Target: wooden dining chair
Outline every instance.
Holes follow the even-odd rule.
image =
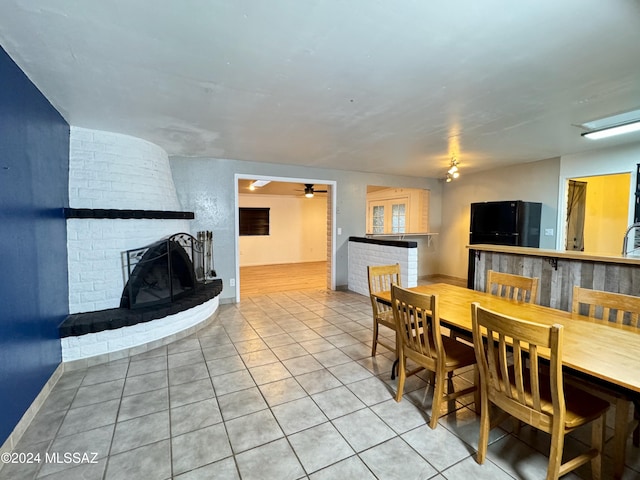
[[[603,319],[620,325],[625,324],[637,329],[640,328],[639,322],[640,312],[640,297],[585,288],[574,286],[573,290],[572,307],[572,312],[582,314],[594,318]]]
[[[378,343],[389,350],[395,352],[397,348],[395,344],[396,340],[394,335],[394,345],[379,340],[379,326],[381,325],[394,331],[395,336],[396,327],[391,306],[378,300],[374,294],[385,291],[391,291],[392,284],[401,285],[401,276],[400,265],[398,263],[391,265],[371,266],[367,266],[369,290],[373,314],[373,332],[372,351],[371,356],[375,356]]]
[[[555,479],[591,461],[592,477],[600,480],[605,432],[605,417],[609,403],[584,391],[565,384],[562,369],[563,325],[543,325],[508,316],[481,307],[476,301],[472,305],[472,332],[480,376],[480,390],[481,396],[480,433],[477,462],[482,464],[486,456],[490,427],[490,408],[492,404],[518,420],[551,435],[551,441],[546,480]],[[592,422],[592,445],[588,451],[562,463],[565,435],[577,428]],[[549,352],[549,360],[544,360],[540,355]]]
[[[602,319],[620,325],[627,325],[636,329],[640,329],[639,319],[640,315],[640,297],[573,286],[572,312],[593,318]],[[633,445],[636,447],[640,446],[640,396],[633,396],[600,384],[596,385],[583,379],[573,378],[572,380],[596,395],[600,396],[615,405],[614,446],[614,473],[618,479],[622,475],[624,468],[624,455],[627,437],[633,430]],[[632,405],[634,406],[633,420],[629,422],[629,410]],[[612,348],[616,348],[615,344]]]
[[[431,417],[429,425],[432,429],[436,428],[440,410],[442,403],[477,391],[476,385],[457,391],[453,391],[451,379],[455,370],[475,364],[475,355],[472,347],[442,335],[438,313],[438,299],[436,295],[422,294],[392,285],[392,308],[398,334],[399,376],[396,398],[397,403],[401,401],[406,377],[406,360],[410,359],[420,367],[409,374],[425,369],[434,373],[434,392]],[[448,384],[450,390],[445,394],[445,380]]]
[[[486,292],[498,296],[521,301],[531,303],[536,303],[538,286],[538,278],[529,277],[493,271],[488,269],[487,273]]]

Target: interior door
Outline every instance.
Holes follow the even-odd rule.
[[[568,180],[568,187],[567,214],[566,229],[567,230],[565,250],[584,251],[584,227],[586,203],[586,193],[587,183],[573,180]]]

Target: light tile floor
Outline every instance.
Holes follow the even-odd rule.
[[[492,430],[488,459],[482,467],[474,461],[479,425],[470,396],[452,406],[433,431],[427,425],[431,410],[431,391],[425,373],[408,379],[402,403],[394,402],[395,382],[389,378],[393,355],[382,348],[375,358],[370,357],[371,327],[369,298],[353,293],[309,290],[249,298],[236,305],[221,305],[218,318],[195,335],[145,354],[79,371],[65,372],[20,442],[18,451],[40,454],[40,462],[20,465],[7,464],[0,471],[0,479],[170,479],[183,480],[206,479],[313,480],[358,479],[525,479],[538,480],[545,477],[549,436],[524,427],[518,436],[499,428]],[[629,446],[625,479],[640,478],[638,451]],[[589,433],[579,432],[566,442],[568,452],[582,446]],[[470,382],[469,370],[453,380],[459,386]],[[588,466],[578,473],[564,478],[591,478]],[[605,478],[611,478],[610,456],[605,460]],[[95,463],[77,463],[95,459]]]

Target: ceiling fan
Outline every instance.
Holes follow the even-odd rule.
[[[314,184],[303,184],[305,185],[304,192],[305,197],[309,198],[313,198],[314,194],[317,193],[326,193],[329,191],[325,190],[318,190],[314,189]]]

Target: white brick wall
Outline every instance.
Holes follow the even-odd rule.
[[[410,287],[417,286],[418,272],[418,248],[406,248],[384,245],[356,242],[350,241],[348,245],[348,289],[354,292],[369,296],[367,270],[367,266],[372,265],[386,265],[400,263],[401,279],[403,287]]]
[[[75,127],[71,127],[70,148],[69,182],[70,208],[164,210],[181,211],[181,206],[178,200],[166,152],[154,144],[130,136]],[[145,246],[171,234],[190,231],[188,220],[100,219],[68,219],[67,224],[69,286],[69,313],[77,313],[118,307],[125,282],[126,261],[123,254],[126,250]]]
[[[155,144],[130,136],[75,127],[71,127],[70,140],[70,163],[69,200],[71,208],[132,209],[163,210],[181,210],[173,181],[167,153]]]
[[[215,297],[209,301],[185,311],[159,319],[113,330],[106,330],[101,332],[86,334],[81,336],[67,337],[61,339],[62,351],[62,361],[70,362],[132,349],[136,347],[163,339],[196,326],[205,321],[216,312],[219,305],[219,297]]]

